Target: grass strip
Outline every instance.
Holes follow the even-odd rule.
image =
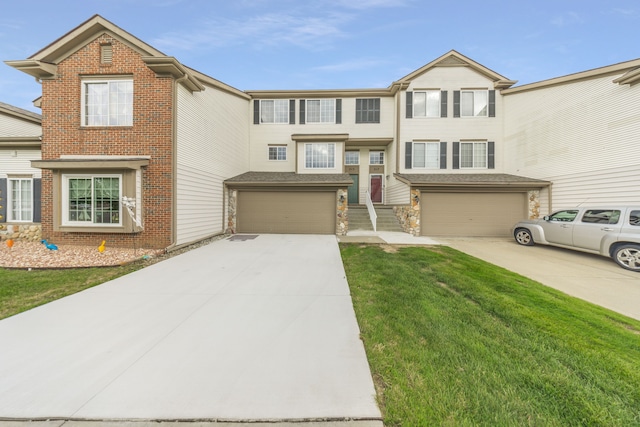
[[[416,426],[431,425],[454,426],[476,425],[497,426],[527,425],[536,426],[640,426],[640,322],[572,297],[448,247],[395,247],[342,244],[341,250],[358,320],[377,390],[386,426]]]

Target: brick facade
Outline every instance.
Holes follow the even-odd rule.
[[[137,233],[108,233],[65,232],[53,231],[53,175],[51,170],[43,170],[42,191],[42,236],[57,243],[94,245],[105,239],[112,246],[130,247],[134,245],[151,248],[165,248],[171,244],[172,230],[174,158],[173,137],[173,112],[174,80],[170,77],[159,77],[141,61],[141,55],[115,38],[105,33],[59,63],[56,78],[42,80],[42,160],[58,159],[62,155],[91,155],[150,156],[149,166],[143,169],[142,182],[144,231]],[[132,76],[134,89],[133,112],[133,127],[81,127],[81,77],[86,76]],[[102,44],[111,44],[113,51],[112,63],[101,64],[101,48]]]

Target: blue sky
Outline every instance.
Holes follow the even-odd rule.
[[[524,84],[639,58],[640,0],[630,0],[439,0],[112,0],[106,1],[84,0],[21,0],[2,3],[0,17],[0,61],[25,59],[97,13],[182,63],[242,90],[261,89],[325,89],[386,87],[394,81],[449,51],[454,49],[506,77]],[[0,62],[0,101],[37,112],[31,101],[40,95],[40,85],[31,77]]]

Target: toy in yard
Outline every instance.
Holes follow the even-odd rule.
[[[103,240],[98,248],[98,250],[101,254],[102,253],[105,251],[105,246],[106,242],[107,241]]]
[[[58,250],[58,247],[54,244],[46,242],[48,241],[44,239],[40,242],[43,243],[47,249],[52,250]]]
[[[11,248],[13,247],[14,243],[13,239],[8,239],[6,243],[8,248],[12,249]]]

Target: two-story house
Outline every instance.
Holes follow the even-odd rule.
[[[26,60],[6,61],[9,65],[34,76],[42,82],[42,158],[31,163],[42,171],[42,234],[54,241],[93,244],[107,238],[111,244],[167,248],[187,244],[225,231],[247,233],[348,233],[349,205],[392,206],[407,232],[420,235],[506,236],[514,222],[588,199],[592,202],[638,203],[638,197],[632,186],[640,176],[639,164],[629,153],[639,146],[633,137],[640,132],[640,59],[520,87],[514,82],[453,50],[382,89],[240,91],[188,67],[99,16],[95,16]]]
[[[40,238],[40,228],[33,224],[40,223],[41,179],[41,170],[31,166],[31,160],[40,160],[41,133],[41,115],[6,104],[0,102],[0,234],[9,237],[17,236],[23,239],[34,240]]]

